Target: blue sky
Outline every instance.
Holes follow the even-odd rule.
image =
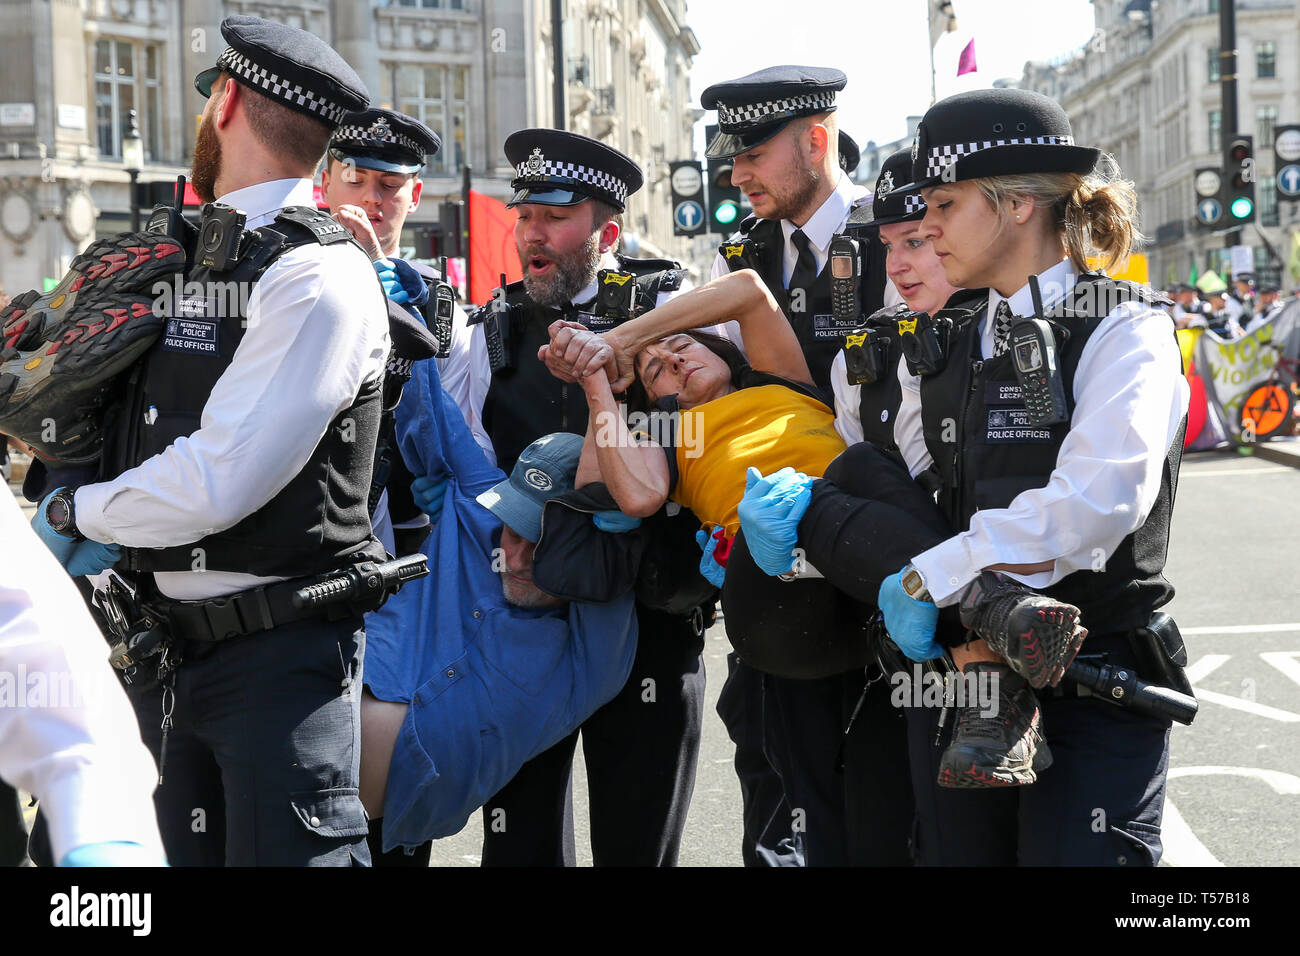
[[[695,106],[706,86],[772,65],[786,63],[831,66],[844,70],[850,82],[840,96],[839,125],[861,143],[871,139],[885,143],[905,135],[907,114],[922,114],[930,103],[927,0],[688,0],[687,21],[701,42],[701,52],[694,60],[691,85]],[[1020,75],[1025,61],[1050,59],[1083,46],[1094,30],[1093,8],[1089,0],[953,0],[960,30],[943,38],[935,49],[938,98],[963,89],[990,86],[995,78]],[[954,75],[959,52],[973,36],[979,72],[959,79]],[[710,113],[700,129],[717,115]]]

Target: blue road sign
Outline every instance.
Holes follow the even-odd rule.
[[[674,210],[674,220],[678,227],[685,230],[694,230],[702,225],[704,217],[704,211],[701,204],[693,200],[686,200],[678,204]]]
[[[1222,209],[1221,205],[1217,200],[1210,198],[1206,198],[1201,200],[1197,207],[1197,216],[1200,221],[1205,224],[1212,224],[1218,220],[1222,213]]]
[[[1289,197],[1300,196],[1300,165],[1290,164],[1281,168],[1277,175],[1277,185],[1279,192]]]

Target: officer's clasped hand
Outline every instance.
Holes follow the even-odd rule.
[[[443,509],[448,481],[448,476],[444,475],[438,477],[424,476],[416,477],[412,483],[411,488],[414,502],[420,510],[430,517],[432,523],[436,523],[439,519]]]
[[[419,275],[404,260],[376,259],[373,264],[388,299],[398,304],[419,305],[428,298],[427,287]]]
[[[756,468],[750,467],[746,476],[746,491],[738,507],[740,522],[750,554],[757,566],[769,575],[775,576],[789,572],[795,566],[799,523],[807,509],[811,499],[812,478],[789,467],[764,478]]]
[[[69,574],[75,577],[98,574],[113,567],[121,558],[121,547],[115,544],[107,544],[89,540],[79,541],[73,553],[65,566]]]
[[[934,638],[940,609],[934,603],[918,601],[909,596],[901,584],[901,573],[895,573],[883,581],[879,592],[878,605],[891,638],[908,658],[915,661],[923,661],[941,657],[944,651]]]
[[[702,529],[698,530],[695,535],[697,543],[701,548],[703,553],[699,566],[699,571],[703,577],[716,587],[721,588],[724,584],[726,569],[716,561],[715,553],[725,534],[725,530],[718,527],[712,535]]]
[[[39,504],[31,523],[38,537],[42,540],[62,566],[66,568],[79,542],[64,536],[53,530],[46,519],[46,512],[50,497],[63,488],[58,488],[51,492]]]
[[[601,531],[613,533],[625,533],[637,529],[641,524],[641,519],[627,515],[617,509],[593,513],[593,522]]]

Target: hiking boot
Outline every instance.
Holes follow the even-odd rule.
[[[1035,688],[1054,686],[1061,680],[1088,633],[1079,623],[1080,612],[1077,607],[1052,599],[1004,575],[985,571],[971,584],[961,601],[960,614],[962,623],[986,641],[990,648]]]
[[[965,699],[957,709],[957,718],[951,742],[941,757],[938,784],[946,788],[989,788],[1030,785],[1036,782],[1038,773],[1051,766],[1052,756],[1043,735],[1039,702],[1026,680],[1005,664],[977,660],[966,665],[965,675],[975,675],[966,685]],[[986,714],[991,699],[982,692],[986,689],[992,691],[997,704],[995,714]]]

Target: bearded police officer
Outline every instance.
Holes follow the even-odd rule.
[[[729,676],[717,706],[737,744],[736,764],[747,806],[744,852],[747,863],[788,864],[792,841],[806,865],[907,863],[906,837],[912,814],[903,715],[888,706],[888,688],[877,680],[858,713],[846,753],[840,753],[843,730],[867,683],[861,671],[809,682],[756,673],[737,655],[729,656]],[[828,388],[832,362],[848,334],[886,303],[883,258],[868,245],[858,259],[858,279],[851,309],[833,309],[828,261],[833,236],[843,232],[851,211],[871,201],[870,191],[853,183],[839,161],[836,97],[848,80],[839,69],[780,65],[707,88],[700,99],[705,109],[717,109],[719,133],[706,149],[710,159],[732,158],[731,182],[749,197],[754,213],[721,248],[712,275],[754,267],[789,318],[817,385]],[[786,803],[772,800],[777,789],[765,768],[768,760],[779,774]],[[847,761],[842,775],[836,770],[841,755]]]
[[[156,805],[168,859],[178,865],[341,865],[368,862],[365,816],[358,795],[358,710],[366,601],[317,609],[296,607],[292,593],[319,575],[385,556],[371,529],[367,506],[388,340],[383,294],[367,258],[345,229],[315,208],[311,181],[332,130],[347,112],[367,106],[367,91],[352,69],[327,45],[307,32],[238,15],[220,24],[228,49],[195,82],[207,101],[195,149],[193,184],[206,206],[198,238],[173,219],[158,226],[175,230],[188,251],[184,288],[166,330],[137,366],[117,419],[107,424],[100,478],[46,509],[58,531],[121,548],[118,571],[134,584],[148,636],[162,634],[161,652],[138,662],[132,696],[143,736],[160,766]]]
[[[376,532],[390,552],[400,555],[416,552],[429,531],[430,517],[412,495],[412,477],[397,451],[393,417],[413,363],[439,354],[445,372],[447,355],[470,348],[465,316],[442,277],[429,266],[398,257],[405,220],[419,205],[423,185],[420,175],[428,155],[436,154],[442,144],[436,133],[414,118],[398,112],[375,108],[348,114],[331,139],[322,176],[322,193],[336,220],[348,228],[369,255],[386,291],[392,346],[385,378],[385,411],[376,456],[372,503]],[[443,386],[460,405],[468,402],[469,364],[460,361],[458,378],[442,377]],[[426,495],[435,514],[441,511],[441,494]]]
[[[481,414],[500,468],[509,473],[522,450],[542,435],[557,431],[583,432],[589,408],[581,386],[557,377],[537,357],[552,322],[564,318],[601,331],[672,296],[681,288],[682,274],[671,261],[630,259],[616,253],[626,199],[642,185],[642,172],[630,158],[598,141],[560,130],[528,129],[508,136],[504,151],[516,171],[510,205],[519,212],[514,235],[525,278],[505,288],[470,320],[474,335],[484,341],[491,359],[472,372],[490,384]],[[622,693],[582,725],[584,751],[591,788],[592,854],[597,865],[670,865],[675,863],[695,776],[703,698],[702,633],[712,614],[712,587],[697,574],[696,521],[683,515],[648,519],[664,535],[678,529],[683,546],[670,554],[659,544],[667,586],[652,603],[638,602],[639,645],[632,673]],[[568,791],[577,732],[523,766],[512,782],[484,807],[484,865],[573,863],[572,814]],[[608,530],[630,521],[616,512],[597,519]]]

